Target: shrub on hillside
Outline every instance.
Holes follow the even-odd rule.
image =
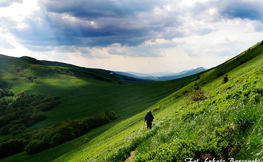
[[[27,140],[23,139],[11,139],[11,140],[0,143],[0,149],[1,155],[0,153],[0,158],[8,157],[9,156],[23,151],[28,142]]]
[[[196,84],[195,84],[193,88],[195,91],[200,90],[200,86]]]
[[[190,92],[190,90],[186,90],[182,92],[182,95],[186,94]]]
[[[228,75],[225,75],[222,82],[223,84],[228,82]]]
[[[9,132],[10,133],[11,133],[18,130],[25,130],[26,128],[23,124],[19,123],[17,124],[15,124],[10,127]]]
[[[9,124],[5,125],[5,126],[1,128],[0,133],[0,134],[5,135],[9,133],[9,129],[12,127],[11,124]]]
[[[50,97],[46,99],[41,95],[30,95],[23,92],[16,94],[15,97],[4,98],[0,99],[0,111],[1,109],[0,116],[1,114],[0,121],[0,130],[2,127],[1,133],[5,133],[4,134],[8,133],[7,128],[6,130],[5,126],[16,120],[18,121],[27,127],[31,126],[34,124],[47,118],[46,114],[41,111],[47,111],[52,109],[61,103],[60,98],[61,97]],[[8,91],[9,95],[11,95],[12,91]]]
[[[194,110],[187,110],[181,114],[181,116],[180,120],[183,121],[188,121],[192,119],[196,116],[201,114],[204,113],[205,109],[202,107]]]
[[[9,156],[15,154],[24,150],[27,150],[30,155],[34,153],[39,152],[45,149],[50,148],[50,143],[51,139],[54,134],[55,133],[47,131],[39,132],[30,132],[25,128],[33,125],[33,124],[46,119],[47,118],[46,114],[39,109],[39,105],[43,104],[48,106],[45,110],[49,110],[61,103],[60,97],[51,97],[45,100],[45,98],[41,95],[29,95],[23,92],[22,93],[16,94],[15,97],[1,98],[0,101],[0,134],[6,135],[7,134],[11,135],[5,140],[0,142],[0,151],[1,153],[0,158],[5,156]],[[1,88],[1,94],[6,95],[12,96],[13,92],[7,89],[3,90]],[[22,143],[25,139],[28,142]],[[1,156],[3,152],[6,155]],[[30,140],[31,142],[29,146]],[[26,146],[28,147],[25,149]]]
[[[63,141],[63,139],[62,141],[63,137],[64,136],[60,135],[60,133],[57,133],[51,138],[50,145],[52,147],[56,146],[62,143]]]
[[[42,121],[46,119],[47,119],[47,115],[44,113],[40,111],[39,112],[35,112],[30,116],[30,120],[34,121],[32,122],[34,123],[38,123],[36,122]]]
[[[186,158],[192,158],[195,160],[203,160],[204,154],[209,154],[211,159],[208,160],[219,159],[225,159],[229,158],[229,152],[234,146],[236,138],[232,138],[238,134],[229,126],[227,125],[221,128],[216,128],[211,134],[211,139],[204,142],[196,140],[182,139],[177,139],[170,143],[166,143],[160,146],[156,149],[150,151],[144,154],[141,154],[135,157],[134,161],[137,162],[160,161],[164,162],[167,161],[185,161]]]
[[[39,106],[40,110],[44,112],[48,111],[59,105],[61,102],[59,99],[52,99],[50,100],[44,100],[44,103],[40,105]]]
[[[13,91],[9,90],[7,94],[7,96],[14,96],[14,95]]]
[[[2,115],[1,117],[0,115],[0,128],[4,126],[10,122],[7,122],[6,117],[7,116]]]
[[[114,120],[117,119],[117,118],[113,112],[111,111],[106,111],[105,114],[110,120]]]
[[[57,146],[65,142],[69,141],[78,137],[86,133],[92,129],[103,125],[110,122],[112,118],[112,120],[116,119],[115,115],[114,113],[110,111],[106,111],[106,112],[89,117],[81,119],[72,120],[68,120],[57,124],[50,128],[45,129],[41,129],[34,134],[31,139],[32,141],[26,146],[25,151],[29,154],[33,154],[44,150],[53,147]]]
[[[261,94],[257,93],[255,94],[253,94],[250,98],[249,102],[254,103],[258,103],[259,102],[261,98]]]
[[[136,162],[160,161],[164,162],[173,161],[185,161],[185,159],[190,157],[196,160],[196,159],[200,160],[199,156],[200,158],[201,153],[209,153],[213,155],[215,155],[215,151],[214,145],[210,145],[207,143],[199,143],[196,141],[185,139],[178,139],[180,140],[176,140],[173,142],[168,144],[164,144],[162,145],[157,149],[153,150],[148,153],[137,156],[134,160]]]
[[[39,121],[44,120],[47,118],[46,114],[40,110],[42,109],[48,110],[54,106],[60,104],[60,97],[53,97],[45,99],[43,96],[33,95],[29,95],[25,93],[21,93],[16,95],[16,97],[11,99],[7,98],[0,99],[0,108],[1,112],[0,121],[0,134],[12,134],[7,139],[7,141],[0,141],[0,152],[6,153],[6,157],[25,150],[29,154],[33,154],[51,148],[78,137],[86,133],[92,129],[108,123],[112,120],[116,119],[115,114],[111,111],[106,111],[106,112],[81,119],[70,120],[59,123],[50,128],[42,129],[35,131],[30,131],[25,128],[28,127]],[[21,141],[25,141],[22,146]],[[6,151],[2,151],[3,148]],[[10,151],[11,147],[13,149]]]
[[[196,102],[197,101],[204,100],[205,98],[205,93],[203,89],[198,89],[200,90],[195,90],[193,96],[192,94],[190,98],[194,101]]]
[[[44,150],[43,145],[43,144],[42,140],[33,140],[24,148],[24,152],[25,151],[29,154],[34,154],[40,152]]]
[[[99,114],[101,115],[93,116],[85,120],[85,124],[86,123],[88,124],[90,128],[95,128],[102,125],[106,123],[109,123],[110,121],[110,119],[104,114]]]
[[[4,97],[4,93],[3,89],[0,89],[0,98]]]

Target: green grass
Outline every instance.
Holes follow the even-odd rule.
[[[25,91],[29,93],[42,93],[46,95],[62,95],[63,102],[60,106],[48,112],[48,119],[33,126],[32,129],[37,129],[69,119],[81,118],[103,110],[113,110],[119,118],[113,122],[93,130],[85,135],[56,147],[34,155],[27,156],[24,152],[4,159],[2,161],[124,161],[129,155],[130,151],[135,150],[135,160],[145,160],[149,157],[156,160],[161,157],[166,161],[180,155],[185,148],[181,146],[182,143],[189,144],[189,155],[195,156],[208,151],[217,158],[224,156],[233,157],[237,159],[259,159],[263,157],[262,151],[261,132],[263,125],[261,118],[263,114],[262,106],[263,80],[263,47],[258,44],[241,54],[219,66],[196,75],[181,79],[164,82],[147,83],[127,85],[122,85],[111,82],[89,78],[57,74],[51,77],[43,76],[37,77],[36,82],[29,83],[24,79],[9,79],[17,77],[12,75],[0,75],[5,82],[11,82],[13,92]],[[157,110],[153,112],[155,118],[152,130],[146,130],[143,121],[144,116],[148,110]],[[191,100],[191,96],[195,94],[194,88],[196,84],[205,92],[205,99],[195,102]],[[193,140],[199,145],[208,148],[198,152],[196,147],[190,144]],[[223,78],[227,73],[229,80],[226,84],[222,83]],[[160,156],[159,150],[166,150],[167,156]],[[219,132],[228,132],[225,137]],[[27,75],[34,75],[28,71]],[[168,150],[172,146],[175,150]],[[196,81],[197,75],[201,77]]]
[[[16,62],[13,64],[2,64],[5,68],[0,69],[1,78],[16,93],[22,92],[23,91],[30,94],[42,94],[45,96],[54,96],[58,95],[62,97],[63,103],[59,106],[52,110],[47,112],[47,119],[34,125],[29,129],[36,129],[44,128],[69,119],[75,119],[84,117],[107,110],[113,110],[119,119],[114,122],[118,127],[120,122],[125,121],[137,114],[143,111],[163,98],[169,95],[180,88],[183,84],[186,85],[196,78],[196,76],[188,77],[188,80],[181,79],[174,81],[169,81],[164,84],[160,82],[154,83],[130,84],[117,84],[119,80],[111,82],[99,79],[99,80],[89,77],[80,77],[68,74],[70,70],[66,67],[60,67],[52,66],[43,67],[43,65],[33,64],[28,64],[28,62],[21,62],[18,60],[12,60],[8,62]],[[27,161],[36,155],[29,156],[24,154],[19,154],[9,158],[27,159]],[[102,130],[95,134],[97,135],[109,128],[109,125],[101,128]],[[35,77],[32,83],[27,77]],[[74,149],[76,146],[70,147],[66,150]],[[117,134],[119,130],[115,130],[113,134]],[[60,154],[61,150],[58,150],[56,155]],[[121,131],[126,128],[120,127]],[[57,73],[53,71],[59,71],[62,73]],[[45,154],[46,151],[42,152]],[[8,59],[4,61],[7,62]]]
[[[95,141],[99,141],[100,137],[104,138],[103,144],[96,145],[91,143],[82,151],[76,151],[73,155],[72,151],[65,156],[65,155],[57,160],[62,162],[64,158],[68,161],[80,161],[88,158],[88,161],[95,159],[102,161],[107,158],[113,161],[121,161],[127,157],[130,151],[136,149],[135,156],[146,154],[151,150],[159,148],[161,144],[168,144],[178,139],[198,139],[200,143],[210,141],[212,131],[225,125],[230,125],[233,123],[237,123],[241,120],[254,114],[259,114],[254,119],[256,124],[262,112],[260,103],[254,106],[249,104],[243,107],[243,101],[229,100],[227,104],[225,102],[218,102],[218,106],[212,105],[208,106],[213,99],[224,96],[223,94],[227,92],[229,87],[238,87],[238,85],[244,85],[245,82],[249,82],[252,86],[256,78],[261,78],[258,73],[262,70],[262,55],[259,55],[254,59],[234,69],[228,73],[230,80],[227,84],[222,84],[223,77],[219,77],[201,87],[206,91],[207,100],[186,106],[186,99],[192,94],[180,95],[183,91],[192,87],[194,83],[191,84],[178,91],[149,108],[164,106],[158,113],[154,113],[157,120],[152,131],[147,131],[143,130],[142,125],[142,120],[136,124],[127,128],[118,134],[125,134],[122,136],[111,136],[110,140],[101,135],[96,137]],[[257,124],[252,126],[244,132],[239,132],[241,133],[240,137],[237,137],[239,142],[243,144],[239,147],[245,148],[244,144],[249,140],[254,139],[254,150],[252,148],[251,155],[241,154],[242,148],[236,154],[236,158],[247,159],[253,157],[262,157],[259,155],[253,155],[254,151],[260,150],[262,144],[256,142],[260,140],[252,129],[257,126],[259,131],[262,125]],[[197,109],[202,107],[202,106],[206,108],[205,113],[196,115],[190,121],[186,122],[180,120],[180,117],[184,111],[189,111],[189,109]],[[262,79],[257,80],[258,86],[262,86]],[[212,72],[209,73],[204,73],[201,78],[211,74]],[[145,113],[139,114],[142,119]],[[245,115],[240,117],[240,113],[245,113]],[[110,136],[109,130],[105,134]],[[182,96],[179,98],[175,99],[175,96]],[[112,130],[118,130],[114,126]],[[248,136],[251,134],[255,134],[251,137]],[[230,94],[235,91],[229,91]],[[114,141],[118,141],[118,143],[114,143]]]

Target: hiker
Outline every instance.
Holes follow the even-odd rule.
[[[145,120],[147,123],[147,128],[151,129],[152,127],[152,122],[154,118],[151,111],[148,111],[146,117],[145,115]]]

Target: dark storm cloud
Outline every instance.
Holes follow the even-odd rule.
[[[1,22],[2,26],[20,39],[18,40],[29,49],[33,51],[51,51],[63,46],[76,47],[76,49],[71,48],[70,52],[77,51],[82,47],[106,47],[116,43],[126,47],[139,47],[138,52],[134,49],[129,52],[109,50],[108,53],[114,55],[145,56],[163,56],[162,52],[146,52],[151,49],[147,45],[144,50],[140,46],[146,41],[158,39],[170,40],[188,35],[206,35],[214,31],[206,25],[200,26],[197,22],[196,26],[187,25],[187,20],[199,22],[203,21],[208,24],[211,22],[221,21],[221,18],[232,19],[238,17],[244,19],[258,20],[262,21],[262,2],[258,1],[247,2],[240,0],[229,1],[225,0],[201,3],[197,3],[191,7],[179,7],[179,2],[175,1],[145,0],[75,0],[42,0],[37,2],[41,10],[34,11],[32,15],[25,18],[23,22],[28,26],[25,28],[17,28],[15,22],[8,20]],[[212,8],[216,8],[219,14],[214,17],[208,15],[206,11]],[[159,49],[166,48],[174,47],[174,44],[165,44],[161,43],[157,45]],[[15,2],[23,2],[18,0],[14,1],[1,1],[0,6],[4,4],[9,5]],[[166,10],[165,5],[170,3],[171,11]],[[262,30],[260,23],[255,30]],[[155,13],[156,9],[161,11],[157,14]],[[88,49],[87,55],[91,54]]]
[[[248,19],[253,20],[257,20],[262,21],[263,15],[262,7],[263,9],[263,2],[259,0],[257,1],[236,0],[235,0],[222,0],[218,1],[214,1],[202,3],[198,2],[191,8],[191,12],[190,10],[186,11],[191,14],[194,17],[202,16],[207,9],[216,8],[218,11],[220,16],[227,18],[233,19],[234,18]],[[215,19],[216,22],[220,19]]]
[[[21,3],[24,1],[22,0],[1,0],[0,3],[0,8],[3,7],[7,7],[13,4],[14,3]]]
[[[76,3],[69,1],[55,1],[43,3],[41,4],[42,8],[46,8],[46,10],[42,10],[35,12],[35,20],[30,17],[24,21],[29,27],[21,30],[15,28],[9,29],[20,39],[23,44],[28,45],[29,49],[34,50],[33,46],[68,46],[72,45],[79,46],[87,46],[92,47],[97,46],[104,47],[116,43],[128,46],[137,46],[147,40],[154,38],[158,35],[163,34],[163,37],[171,39],[183,35],[173,30],[166,33],[165,28],[176,24],[169,19],[161,20],[153,19],[152,16],[146,17],[150,19],[138,18],[138,14],[143,11],[151,13],[155,5],[162,3],[157,1],[142,1],[144,2],[136,1],[132,2],[126,1],[117,2],[115,1],[90,1],[89,4],[83,0],[77,0]],[[95,10],[104,14],[89,14],[86,12],[92,12]],[[123,16],[119,10],[122,10],[127,17]],[[94,25],[90,24],[94,20]]]
[[[48,0],[43,3],[47,11],[57,13],[66,13],[71,15],[75,17],[83,18],[87,18],[91,19],[105,17],[121,17],[129,15],[133,15],[137,12],[143,12],[151,10],[156,6],[162,5],[166,3],[168,1],[150,0],[132,0],[134,1],[126,0],[73,0],[54,0],[50,1]]]
[[[263,3],[259,1],[242,1],[234,0],[236,1],[231,1],[219,2],[220,14],[223,16],[230,18],[237,18],[255,20],[263,21],[263,15],[262,17],[263,11],[262,12],[263,4]]]
[[[156,21],[151,15],[146,21],[144,18],[140,18],[139,14],[143,13],[147,13],[152,14],[152,10],[157,6],[163,6],[167,1],[151,0],[144,0],[146,1],[136,0],[132,1],[124,0],[119,1],[117,0],[106,0],[86,1],[82,0],[70,1],[71,0],[63,1],[58,1],[48,1],[43,4],[48,12],[59,14],[66,14],[70,16],[88,21],[95,21],[97,27],[90,26],[77,22],[76,26],[76,30],[70,25],[65,22],[60,22],[65,24],[63,25],[59,25],[64,27],[61,34],[71,37],[77,36],[79,38],[85,38],[89,43],[77,44],[81,46],[83,45],[94,46],[106,46],[110,45],[114,43],[119,43],[122,45],[133,46],[137,46],[150,38],[152,38],[163,31],[166,26],[173,25],[171,20],[167,19],[167,20]],[[169,38],[174,35],[169,34]],[[79,30],[79,33],[75,32]],[[181,34],[176,33],[177,35]]]

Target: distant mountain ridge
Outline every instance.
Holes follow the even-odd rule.
[[[166,81],[180,78],[192,75],[193,75],[204,71],[208,69],[206,69],[202,67],[198,67],[198,68],[187,70],[181,71],[183,72],[175,73],[168,72],[158,73],[147,74],[132,72],[114,72],[118,74],[127,76],[135,78],[147,80],[162,81]]]

